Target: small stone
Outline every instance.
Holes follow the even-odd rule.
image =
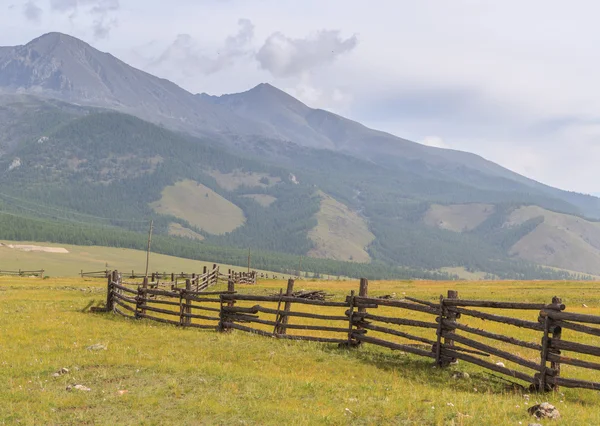
[[[589,307],[585,304],[582,304],[582,307],[587,308]]]
[[[94,351],[107,350],[107,346],[103,345],[104,344],[97,343],[86,348],[87,350]]]
[[[454,404],[450,402],[446,403],[446,405],[450,407],[454,407]]]
[[[456,379],[469,379],[470,377],[470,375],[466,372],[455,372],[452,377]]]
[[[61,376],[69,373],[69,369],[62,367],[64,368],[62,368],[56,372],[51,375],[54,377],[59,377]]]
[[[77,384],[75,385],[70,385],[66,387],[66,390],[69,391],[75,390],[84,391],[91,391],[91,389],[90,388],[83,385]]]
[[[120,390],[119,389],[118,394],[122,396],[123,395],[129,392],[127,391],[129,390]]]
[[[528,409],[528,413],[534,416],[539,419],[545,418],[552,419],[559,419],[560,415],[559,411],[551,404],[547,402],[543,402],[543,403],[533,406]]]
[[[496,362],[496,365],[500,367],[505,367],[505,364],[502,362]]]

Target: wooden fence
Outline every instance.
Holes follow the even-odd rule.
[[[17,276],[23,277],[26,276],[36,276],[42,278],[43,278],[45,270],[24,270],[18,269],[20,270],[0,270],[0,275]]]
[[[593,357],[600,357],[600,347],[584,343],[575,342],[575,336],[600,336],[600,327],[590,326],[600,324],[600,316],[567,313],[561,299],[555,297],[548,304],[468,300],[459,299],[456,291],[449,291],[447,297],[440,296],[438,303],[406,297],[402,300],[368,297],[368,281],[361,278],[358,295],[353,291],[342,301],[308,299],[294,296],[294,280],[289,280],[286,290],[274,295],[239,294],[235,290],[236,281],[228,274],[227,291],[206,291],[206,287],[194,286],[193,278],[186,280],[185,288],[161,289],[151,283],[137,284],[136,288],[121,281],[119,274],[115,272],[109,277],[106,309],[128,317],[149,319],[179,326],[212,329],[225,331],[233,329],[281,339],[304,340],[333,343],[350,347],[371,344],[430,358],[441,368],[459,360],[526,382],[532,390],[544,391],[555,390],[560,386],[600,390],[600,383],[567,377],[561,373],[561,365],[600,371],[600,363]],[[502,334],[486,331],[485,326],[491,322],[502,324],[506,332]],[[564,340],[563,329],[574,333],[574,340]],[[510,366],[490,361],[491,357],[506,361]],[[564,352],[578,354],[577,358],[566,356]]]

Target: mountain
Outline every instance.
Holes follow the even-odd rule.
[[[176,129],[191,131],[198,135],[241,134],[263,132],[254,125],[206,102],[167,80],[158,78],[130,66],[111,55],[97,50],[79,39],[60,33],[48,33],[22,46],[0,48],[0,89],[7,93],[25,93],[64,100],[73,103],[113,109],[133,114],[145,119]]]
[[[585,229],[594,229],[594,222],[584,219],[600,217],[599,198],[558,190],[528,179],[473,154],[424,146],[365,126],[335,114],[310,107],[271,85],[262,84],[244,93],[220,96],[194,95],[172,83],[137,70],[73,37],[51,32],[23,46],[0,48],[0,212],[54,224],[0,227],[0,237],[69,239],[65,242],[139,244],[138,236],[111,234],[116,229],[145,232],[136,221],[154,216],[157,233],[165,238],[162,249],[177,254],[203,250],[214,252],[213,247],[262,250],[266,255],[257,257],[265,264],[277,258],[281,268],[295,269],[299,256],[334,259],[339,263],[313,260],[302,263],[316,271],[348,276],[350,271],[379,271],[377,277],[406,276],[409,267],[412,275],[424,277],[443,268],[465,268],[504,278],[563,278],[570,275],[544,266],[597,274],[600,270],[577,261],[561,262],[559,258],[573,246],[586,260],[600,256],[595,245],[585,243],[585,233],[564,236],[561,221],[553,220],[553,213],[589,223]],[[69,222],[86,226],[111,226],[110,238],[64,228]],[[538,214],[517,222],[511,215],[533,205]],[[541,242],[556,237],[568,242],[551,246],[557,255],[543,254],[549,245]]]

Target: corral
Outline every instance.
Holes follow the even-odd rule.
[[[1,312],[3,328],[0,346],[4,365],[1,416],[9,423],[66,423],[127,424],[173,422],[181,424],[240,422],[251,424],[314,423],[403,424],[516,424],[530,420],[525,407],[547,400],[558,407],[564,419],[559,424],[600,424],[596,391],[562,388],[557,392],[536,395],[463,360],[447,369],[432,368],[434,359],[365,344],[351,350],[329,343],[298,342],[264,337],[237,331],[224,333],[158,324],[147,320],[125,320],[113,314],[90,314],[85,307],[105,305],[107,280],[4,278],[0,279],[2,290]],[[597,315],[600,292],[594,283],[537,282],[455,283],[417,281],[413,282],[369,282],[369,297],[394,302],[410,294],[420,300],[439,305],[439,296],[449,288],[457,289],[461,300],[494,299],[500,302],[528,301],[535,304],[548,304],[554,295],[561,295],[568,311]],[[296,288],[323,289],[333,295],[332,302],[346,303],[346,296],[359,287],[357,281],[339,282],[296,282]],[[254,298],[275,298],[286,285],[283,281],[261,281],[256,285],[235,289]],[[346,307],[336,306],[315,308],[311,304],[293,305],[292,312],[344,317]],[[598,381],[598,373],[563,364],[560,377]],[[315,323],[313,318],[290,317],[285,335],[305,335],[307,331],[288,326]],[[540,331],[517,328],[512,337],[540,345]],[[368,315],[391,316],[397,307],[382,305],[377,308],[366,307]],[[537,348],[512,352],[539,364],[540,354]],[[485,329],[496,334],[506,334],[507,326],[488,322]],[[239,299],[233,308],[255,310],[256,301]],[[435,315],[410,311],[414,321],[435,319]],[[480,320],[462,317],[457,323],[477,328]],[[92,391],[65,391],[67,385],[87,385]],[[267,301],[257,303],[263,308],[276,310],[278,301]],[[273,332],[273,324],[241,324]],[[588,335],[580,343],[598,346],[597,338]],[[208,290],[228,294],[225,282]],[[86,349],[99,342],[108,349],[96,351]],[[424,338],[435,341],[435,329],[422,329],[430,334]],[[64,367],[70,372],[55,378],[52,374]],[[535,323],[538,311],[531,310],[526,316]],[[469,372],[470,378],[454,378],[457,372]],[[335,331],[312,330],[326,337]],[[493,354],[489,360],[494,364],[503,359]],[[504,315],[512,311],[502,308],[497,314]],[[375,336],[375,330],[368,330],[367,336]],[[340,333],[347,342],[348,331]],[[211,302],[220,310],[220,302]],[[250,312],[231,314],[256,315]]]

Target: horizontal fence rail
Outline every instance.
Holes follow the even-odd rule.
[[[561,365],[600,372],[600,346],[594,346],[586,336],[600,336],[600,316],[565,312],[566,307],[557,296],[549,303],[532,303],[459,299],[457,291],[450,291],[437,302],[426,301],[408,297],[401,299],[368,297],[368,280],[361,278],[358,294],[353,291],[343,300],[316,299],[300,296],[316,292],[294,292],[294,280],[290,279],[285,289],[274,295],[239,294],[236,285],[245,283],[242,274],[221,274],[216,264],[210,272],[205,268],[203,274],[192,274],[179,286],[175,276],[168,287],[160,283],[161,276],[153,274],[152,281],[144,279],[142,283],[125,283],[117,271],[109,272],[106,309],[131,318],[143,318],[177,326],[210,329],[221,331],[235,330],[281,339],[335,343],[348,347],[370,344],[429,358],[442,368],[460,360],[525,382],[530,390],[543,391],[557,390],[559,386],[600,390],[600,383],[567,377],[561,369]],[[227,283],[227,291],[207,291],[220,280]],[[490,322],[504,325],[502,334],[485,329]],[[568,330],[573,338],[563,339],[562,329]],[[257,273],[245,275],[256,282]]]
[[[43,278],[45,270],[41,269],[42,270],[22,270],[18,269],[20,270],[0,270],[0,276],[4,275],[7,276],[18,276],[22,277],[29,276],[36,276],[42,278]]]

